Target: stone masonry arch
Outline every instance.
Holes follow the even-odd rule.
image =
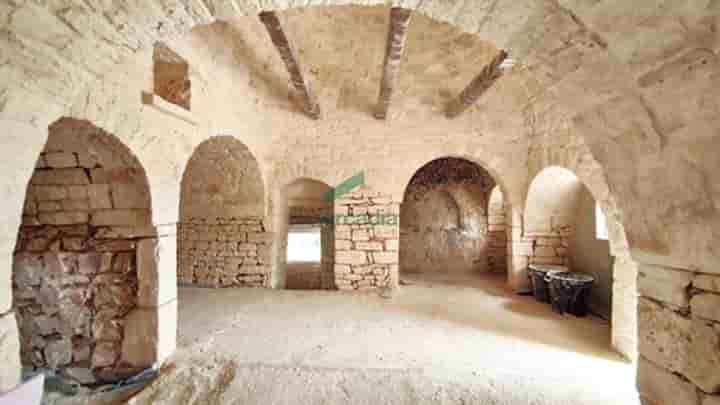
[[[636,284],[637,266],[630,256],[628,250],[619,248],[626,242],[622,233],[622,225],[617,222],[615,212],[607,209],[611,206],[607,200],[599,199],[607,185],[597,181],[597,177],[584,175],[580,177],[574,171],[556,165],[545,167],[534,176],[530,185],[525,206],[522,243],[524,248],[523,253],[531,253],[530,263],[537,259],[546,260],[550,257],[534,257],[529,249],[542,248],[539,242],[555,235],[562,240],[560,247],[563,251],[557,258],[562,262],[546,262],[550,264],[558,264],[569,265],[569,251],[578,200],[584,186],[603,210],[607,219],[611,254],[614,258],[612,290],[613,299],[612,308],[612,346],[631,361],[635,361],[637,356],[637,320],[636,316],[637,300]],[[516,256],[522,251],[518,250]]]
[[[20,329],[22,362],[26,367],[52,371],[64,378],[83,384],[117,381],[151,366],[162,358],[162,351],[173,351],[173,342],[163,342],[171,347],[162,348],[157,328],[158,308],[154,304],[159,287],[157,246],[157,231],[151,223],[151,194],[144,169],[133,153],[114,136],[86,121],[64,117],[50,125],[48,140],[38,158],[33,175],[28,186],[13,264],[14,305]]]
[[[242,142],[231,136],[217,136],[209,139],[198,145],[187,163],[181,184],[180,219],[178,230],[178,280],[181,284],[208,287],[266,286],[270,285],[272,236],[265,221],[265,194],[262,173],[254,156]]]

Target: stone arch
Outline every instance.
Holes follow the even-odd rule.
[[[576,239],[574,229],[578,220],[578,208],[587,206],[588,201],[594,202],[602,209],[606,219],[609,232],[607,256],[613,258],[608,270],[611,274],[598,275],[605,285],[606,293],[612,296],[609,317],[612,321],[612,346],[631,361],[637,357],[637,321],[636,317],[637,297],[636,287],[637,267],[625,249],[617,247],[626,245],[621,223],[617,223],[615,212],[611,210],[612,205],[599,197],[606,195],[607,185],[591,180],[595,177],[585,175],[577,176],[576,172],[561,166],[553,165],[542,168],[529,185],[525,207],[523,229],[523,249],[515,254],[528,256],[527,263],[558,264],[570,266],[572,271],[581,269],[573,269],[573,253],[579,243]]]
[[[286,184],[280,192],[283,198],[281,213],[284,217],[279,221],[278,234],[279,244],[282,248],[278,258],[278,272],[284,280],[280,283],[287,289],[336,289],[334,270],[335,245],[334,222],[334,204],[332,198],[332,187],[322,181],[306,177],[300,177]],[[298,259],[291,262],[288,255],[288,239],[291,232],[307,232],[319,231],[321,246],[319,260],[313,259],[309,261]]]
[[[207,287],[270,286],[272,235],[265,220],[265,193],[261,170],[254,156],[244,144],[232,136],[216,136],[205,141],[196,147],[186,166],[181,183],[180,216],[178,227],[178,283],[185,285],[194,285]]]
[[[22,362],[24,366],[54,372],[60,376],[82,384],[117,381],[139,372],[160,360],[158,336],[155,329],[159,309],[152,304],[159,288],[158,259],[153,248],[157,234],[151,220],[151,198],[149,184],[143,167],[133,153],[119,139],[86,121],[64,117],[49,126],[47,142],[39,156],[26,193],[22,219],[13,260],[13,298],[20,331]]]
[[[487,238],[488,226],[488,206],[491,189],[496,186],[494,178],[480,166],[468,160],[453,158],[440,158],[427,163],[417,170],[407,186],[401,207],[400,228],[400,273],[421,273],[436,272],[443,268],[449,273],[460,273],[464,274],[487,271],[487,259],[479,260],[487,256],[489,247]]]

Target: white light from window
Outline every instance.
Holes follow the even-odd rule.
[[[287,256],[287,262],[321,262],[321,231],[319,227],[308,228],[292,229],[288,233]]]
[[[609,240],[606,217],[599,204],[596,203],[595,213],[596,231],[596,238],[602,240]]]

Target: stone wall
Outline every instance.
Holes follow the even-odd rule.
[[[131,363],[131,348],[124,345],[127,317],[138,305],[138,247],[141,240],[155,238],[155,231],[151,225],[149,193],[143,170],[129,152],[109,135],[86,122],[70,119],[63,119],[51,126],[48,142],[38,161],[27,191],[22,222],[15,251],[13,269],[14,302],[20,328],[22,361],[25,366],[52,370],[82,383],[116,380],[139,370]]]
[[[509,239],[510,228],[506,216],[506,212],[510,207],[505,205],[504,197],[499,186],[496,186],[491,193],[488,208],[488,251],[487,255],[488,263],[488,270],[494,273],[506,273],[508,265],[508,255],[507,242]]]
[[[271,270],[271,246],[273,234],[267,230],[262,219],[256,218],[234,219],[236,218],[210,220],[202,218],[191,218],[178,225],[178,283],[184,285],[195,285],[203,287],[261,287],[268,286]]]
[[[339,290],[369,290],[377,288],[396,288],[398,280],[399,254],[399,203],[394,201],[389,197],[362,187],[357,190],[346,194],[335,201],[335,284]]]
[[[710,405],[720,403],[720,375],[717,371],[720,367],[720,276],[649,265],[640,265],[638,284],[640,296],[638,306],[639,354],[638,387],[646,405],[682,404],[695,405]]]

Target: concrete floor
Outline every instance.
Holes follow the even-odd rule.
[[[597,318],[578,318],[553,314],[548,306],[535,302],[532,298],[508,294],[502,279],[494,275],[447,279],[403,277],[408,283],[392,301],[375,296],[323,291],[283,291],[252,289],[232,289],[212,290],[181,287],[179,299],[179,349],[158,381],[129,402],[133,404],[416,404],[420,403],[457,404],[637,405],[633,366],[622,361],[609,347],[610,325]]]

